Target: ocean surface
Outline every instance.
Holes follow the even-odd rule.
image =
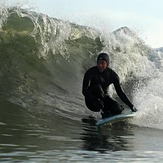
[[[8,163],[11,162],[72,162],[121,162],[142,162],[163,162],[163,86],[163,51],[149,48],[135,33],[127,27],[123,27],[110,33],[98,30],[49,17],[46,15],[17,8],[1,8],[0,17],[0,162]],[[130,121],[118,123],[98,129],[95,124],[97,120],[101,118],[100,114],[91,112],[85,107],[84,98],[81,92],[82,88],[82,82],[85,71],[96,64],[96,57],[99,52],[106,52],[110,54],[111,62],[110,67],[117,72],[120,77],[123,89],[134,104],[138,110],[136,117]],[[121,103],[115,92],[111,85],[109,93]],[[129,108],[123,104],[127,112],[130,112]]]

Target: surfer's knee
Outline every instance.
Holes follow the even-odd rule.
[[[92,101],[86,100],[85,99],[85,103],[87,107],[90,111],[97,112],[101,111],[100,110],[100,108],[95,105]]]

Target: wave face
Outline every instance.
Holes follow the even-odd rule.
[[[155,51],[150,48],[137,36],[135,32],[126,27],[123,27],[111,33],[106,33],[87,27],[74,24],[53,18],[51,18],[46,15],[33,12],[21,9],[13,8],[1,8],[0,35],[0,80],[0,95],[2,99],[15,104],[32,113],[36,116],[43,114],[45,119],[53,112],[53,116],[71,119],[76,121],[81,119],[81,117],[91,113],[86,109],[81,91],[82,87],[82,81],[85,71],[96,63],[96,57],[99,52],[106,52],[110,54],[111,62],[111,68],[115,70],[120,76],[123,87],[134,103],[140,112],[140,118],[133,123],[150,127],[163,128],[163,118],[159,116],[159,124],[155,121],[162,111],[163,94],[160,88],[162,84],[162,52]],[[146,116],[153,117],[153,119],[150,123],[145,121]],[[114,90],[112,87],[111,92],[114,96]]]

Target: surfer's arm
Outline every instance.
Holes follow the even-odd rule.
[[[121,87],[118,78],[114,83],[115,91],[116,89],[117,94],[123,102],[131,108],[131,111],[134,106],[130,101],[126,95],[123,91]]]
[[[84,76],[82,90],[82,94],[87,98],[92,99],[93,97],[90,92],[89,89],[89,88],[91,81],[91,77],[87,71]]]
[[[93,76],[92,73],[93,72],[87,71],[84,76],[83,83],[82,92],[85,97],[86,98],[93,102],[93,101],[97,101],[99,99],[93,95],[90,90],[90,87]]]

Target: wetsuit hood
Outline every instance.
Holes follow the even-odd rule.
[[[109,57],[107,53],[100,53],[97,58],[97,61],[102,60],[106,61],[108,66],[109,64]]]

